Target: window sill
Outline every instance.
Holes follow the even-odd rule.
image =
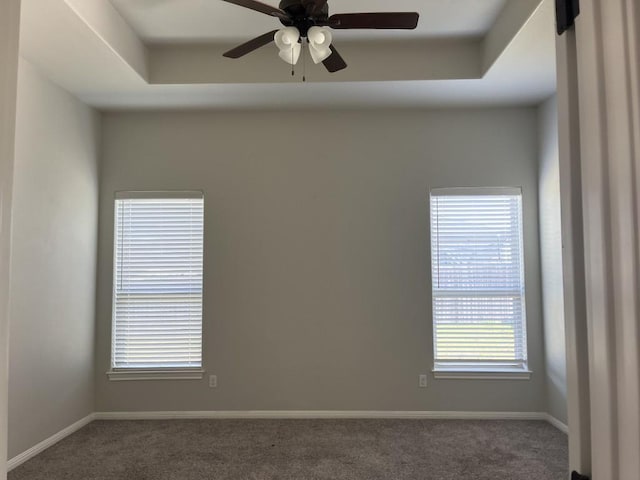
[[[530,380],[532,372],[530,370],[520,369],[492,369],[472,370],[468,369],[464,370],[454,369],[433,369],[434,379],[454,379],[477,380]]]
[[[204,369],[162,369],[154,370],[132,369],[120,369],[118,370],[111,370],[106,373],[110,381],[134,381],[157,380],[201,380],[204,376]]]

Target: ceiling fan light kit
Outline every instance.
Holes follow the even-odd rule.
[[[284,28],[267,33],[251,40],[225,53],[225,57],[237,59],[274,41],[279,50],[279,57],[291,65],[296,64],[300,56],[304,42],[308,43],[311,59],[317,64],[322,63],[329,72],[333,73],[345,69],[347,64],[332,44],[332,34],[329,29],[399,29],[414,30],[417,26],[420,14],[413,12],[387,12],[336,14],[329,16],[328,0],[281,0],[278,8],[253,0],[223,0],[279,19]]]
[[[289,64],[296,65],[300,56],[304,42],[299,31],[296,27],[286,27],[274,33],[274,41],[279,50],[279,54],[280,58]],[[332,53],[331,47],[332,35],[328,28],[314,26],[309,29],[307,37],[310,55],[315,64],[321,63],[329,57]]]

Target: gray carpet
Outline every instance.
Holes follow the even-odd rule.
[[[8,480],[120,480],[276,480],[376,480],[380,479],[443,480],[463,479],[480,480],[563,480],[568,478],[567,436],[546,423],[521,421],[352,420],[181,420],[177,421],[96,421],[11,472]]]

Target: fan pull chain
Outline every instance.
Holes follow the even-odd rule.
[[[308,40],[304,38],[302,40],[302,45],[303,65],[303,82],[306,82],[306,53],[307,49],[305,44]]]

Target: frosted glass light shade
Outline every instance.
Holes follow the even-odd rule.
[[[296,65],[300,57],[302,45],[299,42],[300,37],[300,33],[298,29],[294,27],[287,27],[276,32],[274,39],[275,43],[279,50],[279,55],[281,59],[292,65]]]
[[[316,26],[310,28],[308,33],[309,49],[313,62],[317,64],[327,59],[332,53],[330,47],[332,40],[332,35],[329,29],[321,27],[314,27]]]
[[[300,44],[294,44],[291,49],[284,50],[280,50],[279,57],[286,62],[292,65],[296,65],[300,57],[302,48]]]

